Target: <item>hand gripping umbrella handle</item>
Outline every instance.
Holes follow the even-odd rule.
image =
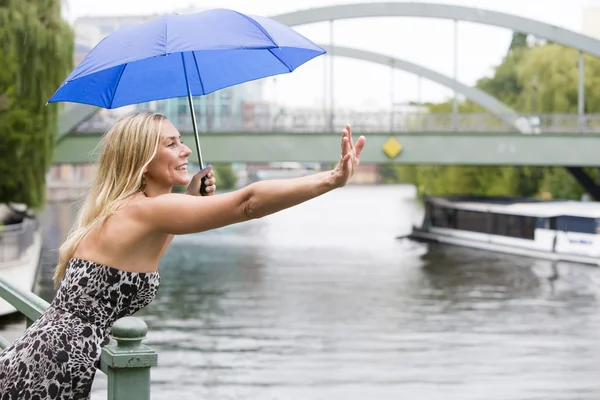
[[[207,187],[205,182],[206,178],[204,178],[201,180],[200,195],[202,195],[203,196],[207,194],[206,190],[206,186]]]

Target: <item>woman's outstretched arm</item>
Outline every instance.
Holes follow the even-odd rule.
[[[189,196],[178,194],[167,194],[155,197],[137,206],[135,212],[140,222],[146,225],[150,230],[173,234],[185,234],[205,231],[256,218],[260,218],[294,206],[338,188],[344,186],[353,175],[360,162],[360,156],[366,140],[363,135],[354,143],[351,133],[351,129],[348,125],[342,132],[342,148],[340,160],[333,170],[299,178],[262,181],[254,183],[234,192],[209,197]]]

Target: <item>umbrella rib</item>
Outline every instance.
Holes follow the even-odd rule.
[[[115,86],[115,89],[112,95],[110,103],[108,108],[112,108],[112,106],[117,89],[118,91],[118,86],[119,84],[124,71],[128,64],[124,64],[123,68],[122,68]]]
[[[165,17],[164,22],[165,20],[165,55],[166,55],[170,54],[168,52],[168,13]]]
[[[200,72],[199,73],[199,68],[197,60],[194,51],[192,51],[192,54],[198,75],[202,92],[202,94],[205,94],[205,90]]]
[[[271,54],[280,61],[283,65],[287,67],[288,70],[291,74],[292,70],[279,56],[278,56],[271,50],[273,49],[268,49]]]
[[[250,17],[242,13],[235,11],[233,11],[247,19],[249,21],[255,26],[264,34],[265,34],[270,41],[277,47],[279,47],[278,43],[274,40],[270,34],[256,21]]]

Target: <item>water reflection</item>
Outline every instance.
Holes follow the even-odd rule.
[[[161,287],[155,301],[140,314],[151,328],[146,342],[159,351],[159,366],[152,371],[153,399],[347,399],[351,400],[412,398],[425,399],[594,399],[600,396],[598,375],[600,318],[597,288],[600,269],[567,263],[556,264],[557,275],[549,262],[447,246],[427,245],[394,238],[408,231],[421,212],[412,199],[414,192],[403,187],[346,188],[277,215],[207,233],[177,238],[161,263]],[[52,295],[49,277],[55,254],[48,249],[57,247],[66,233],[64,219],[74,214],[59,207],[46,216],[52,225],[40,286],[44,298]],[[105,398],[105,382],[101,376],[95,384],[95,399]]]

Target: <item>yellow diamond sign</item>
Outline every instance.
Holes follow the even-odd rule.
[[[394,158],[400,154],[402,150],[402,146],[399,141],[392,137],[387,140],[384,144],[382,148],[385,154],[390,158]]]

